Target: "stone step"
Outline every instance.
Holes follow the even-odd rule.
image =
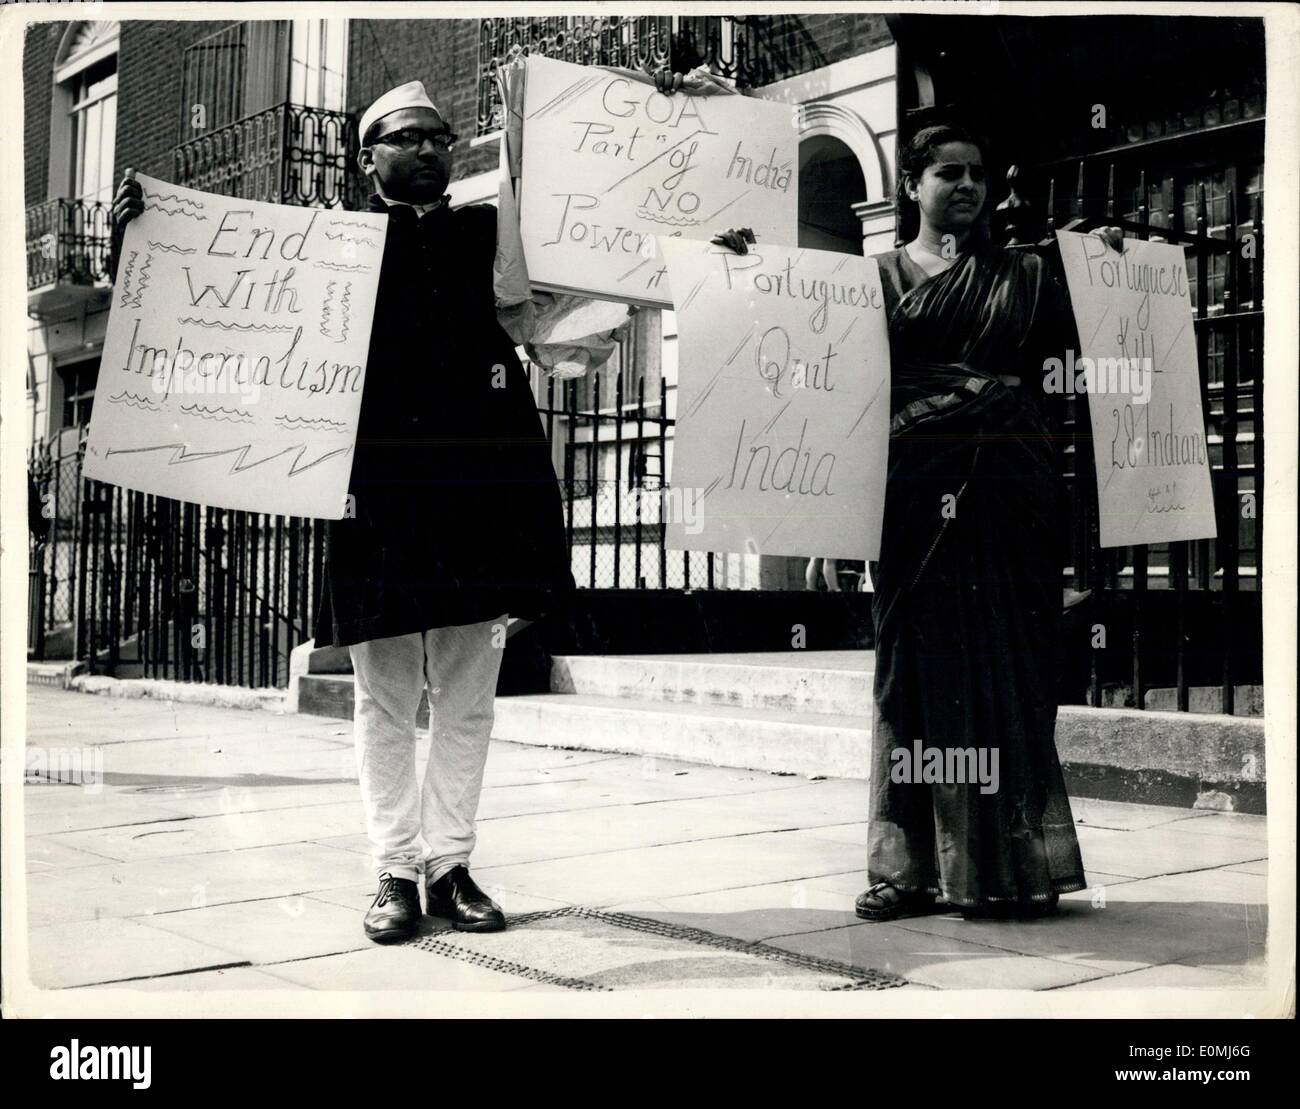
[[[736,708],[871,717],[874,652],[864,651],[803,651],[726,654],[556,656],[552,662],[551,692],[637,701],[729,706]]]
[[[342,674],[309,674],[298,677],[298,691],[297,712],[305,714],[352,720],[355,697],[355,682],[352,673]],[[428,707],[427,696],[422,694],[417,716],[417,727],[424,728],[428,722]]]
[[[870,717],[660,701],[631,701],[615,697],[557,693],[497,698],[493,738],[503,741],[635,754],[763,771],[860,779],[866,776],[870,733]]]
[[[497,697],[494,738],[518,743],[668,758],[774,772],[860,779],[867,776],[871,721],[870,713],[819,713],[804,707],[794,709],[735,704],[696,703],[653,698],[557,692]],[[1260,813],[1265,811],[1265,758],[1263,721],[1259,718],[1062,705],[1054,736],[1071,794],[1134,802]],[[298,711],[344,719],[353,716],[353,676],[303,673],[299,678]],[[762,678],[777,685],[790,680],[791,667],[761,667]],[[427,724],[427,705],[420,703],[419,726]]]

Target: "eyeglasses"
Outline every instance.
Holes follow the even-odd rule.
[[[448,152],[452,150],[458,138],[457,134],[448,130],[432,131],[416,128],[402,128],[381,136],[374,141],[405,150],[418,149],[427,141],[432,141],[435,149],[441,152]]]

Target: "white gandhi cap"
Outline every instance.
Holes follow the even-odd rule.
[[[388,115],[404,109],[423,108],[439,111],[428,96],[423,83],[417,80],[399,86],[381,95],[362,115],[359,126],[359,137],[363,142],[371,125]]]

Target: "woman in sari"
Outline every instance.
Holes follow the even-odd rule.
[[[878,257],[890,326],[892,386],[890,455],[881,554],[873,579],[876,641],[867,889],[856,901],[857,916],[877,921],[931,911],[935,897],[971,916],[1038,916],[1054,911],[1059,894],[1085,888],[1083,867],[1054,739],[1062,594],[1063,500],[1053,448],[1053,418],[1043,384],[1045,359],[1063,353],[1072,333],[1068,301],[1040,256],[990,245],[979,221],[986,194],[982,150],[965,130],[941,126],[922,129],[899,157],[905,197],[919,208],[919,234],[904,247]],[[941,752],[945,770],[964,764],[950,755],[974,750],[996,780],[924,782],[914,754]]]
[[[900,154],[901,197],[919,208],[919,233],[905,247],[877,257],[891,326],[891,436],[880,559],[872,566],[875,661],[869,816],[869,888],[856,899],[856,914],[869,922],[934,912],[936,898],[970,916],[1038,916],[1054,911],[1060,893],[1086,888],[1083,868],[1054,739],[1059,627],[1062,615],[1062,504],[1048,406],[1043,384],[1044,358],[1062,353],[1072,334],[1068,302],[1040,256],[992,246],[979,222],[986,195],[982,149],[964,129],[943,126],[924,128]],[[717,241],[743,252],[737,232],[724,232]]]

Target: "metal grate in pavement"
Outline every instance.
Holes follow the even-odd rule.
[[[517,951],[521,932],[541,923],[569,918],[695,948],[702,947],[770,962],[789,969],[833,979],[833,983],[811,987],[823,990],[883,990],[906,985],[906,980],[890,973],[790,951],[757,941],[750,941],[656,919],[577,906],[566,907],[510,916],[507,934],[514,933],[511,953],[527,959],[527,951]],[[506,974],[574,990],[606,992],[616,988],[580,974],[568,975],[493,954],[474,946],[476,942],[501,943],[501,933],[492,938],[448,929],[413,941],[408,946]],[[579,961],[579,945],[575,945],[574,956]]]

